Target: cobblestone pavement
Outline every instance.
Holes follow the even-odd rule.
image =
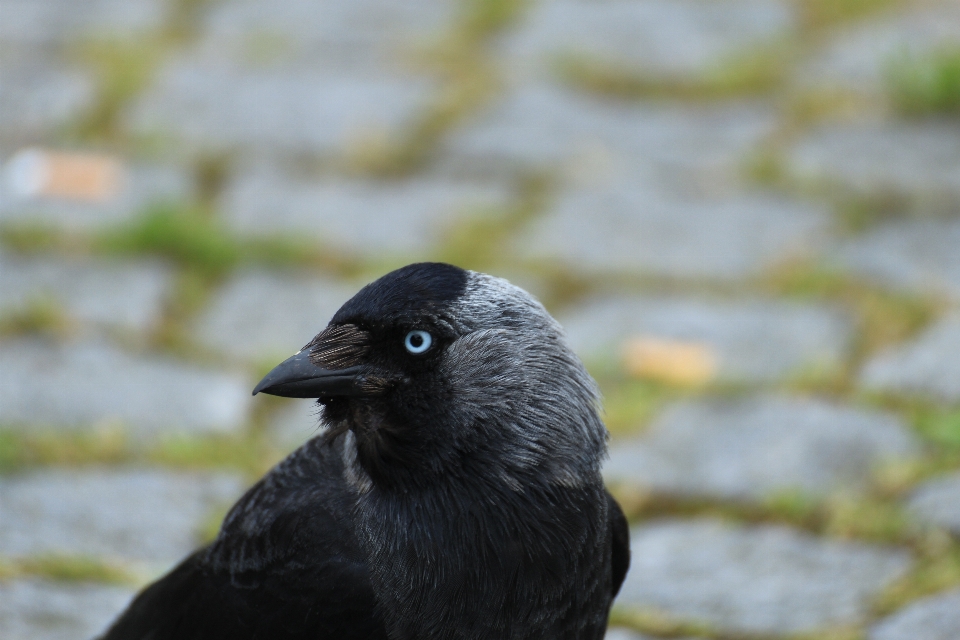
[[[634,559],[608,639],[958,640],[960,634],[960,6],[953,0],[128,0],[3,0],[0,52],[0,638],[41,640],[91,637],[104,627],[142,585],[213,534],[225,509],[259,474],[318,431],[314,403],[248,396],[259,374],[307,342],[359,285],[406,262],[435,258],[505,276],[536,294],[567,328],[570,340],[601,384],[612,445],[606,478],[631,519]]]

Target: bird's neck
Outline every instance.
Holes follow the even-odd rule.
[[[463,628],[463,638],[563,638],[568,631],[561,626],[561,618],[590,595],[576,595],[577,585],[566,583],[581,574],[604,541],[605,501],[600,476],[579,478],[580,482],[556,482],[554,478],[538,479],[517,487],[517,478],[506,478],[483,469],[468,469],[428,486],[399,489],[367,482],[360,492],[357,516],[358,533],[372,569],[372,582],[392,638],[427,640],[441,637],[439,629]]]

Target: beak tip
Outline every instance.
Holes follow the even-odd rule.
[[[305,398],[317,398],[330,395],[352,395],[355,391],[354,384],[359,367],[354,367],[338,370],[328,370],[317,367],[310,361],[308,352],[299,352],[278,365],[261,380],[253,390],[252,395],[255,396],[260,393],[284,397]]]

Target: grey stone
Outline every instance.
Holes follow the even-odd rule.
[[[850,542],[826,541],[779,526],[742,527],[704,520],[698,521],[660,521],[635,529],[631,539],[632,563],[617,604],[621,606],[658,610],[669,617],[704,623],[722,632],[783,635],[863,622],[868,614],[871,597],[909,569],[912,560],[906,552]]]
[[[546,71],[561,56],[580,55],[588,59],[656,76],[695,76],[712,70],[718,62],[782,35],[794,25],[789,3],[775,0],[737,0],[722,2],[695,0],[616,0],[605,2],[591,2],[580,0],[552,0],[538,3],[504,46],[503,62],[510,69],[520,65]]]
[[[336,68],[361,67],[391,68],[412,55],[417,48],[437,39],[450,24],[456,4],[445,0],[427,0],[419,2],[405,2],[401,0],[328,0],[322,3],[311,0],[242,0],[214,5],[204,20],[204,34],[201,44],[202,54],[262,65],[308,63]]]
[[[98,260],[53,260],[45,258],[21,258],[0,253],[0,317],[25,311],[33,304],[54,304],[70,318],[83,322],[144,332],[154,327],[160,319],[163,303],[171,285],[172,275],[170,269],[159,263],[125,262]]]
[[[288,153],[321,157],[335,156],[351,148],[398,137],[413,122],[431,95],[433,83],[423,77],[365,73],[352,73],[289,68],[277,70],[242,69],[230,64],[175,61],[160,72],[156,84],[132,106],[126,123],[133,132],[149,136],[164,136],[185,152],[204,150],[214,152],[246,151],[252,154]]]
[[[95,557],[118,562],[144,563],[164,569],[196,548],[202,541],[199,537],[206,522],[216,511],[228,506],[242,494],[246,484],[239,475],[207,472],[186,472],[182,470],[93,468],[80,470],[39,470],[20,475],[4,476],[0,481],[0,553],[8,557],[51,555]]]
[[[905,57],[925,56],[944,46],[960,43],[960,7],[953,2],[934,2],[913,3],[904,11],[892,14],[886,12],[877,17],[837,32],[832,42],[821,48],[821,52],[800,69],[799,83],[823,88],[840,87],[846,90],[853,89],[874,94],[883,91],[885,77],[893,63]]]
[[[883,462],[910,457],[919,450],[919,442],[895,416],[808,400],[772,396],[738,400],[690,401],[673,406],[656,420],[645,435],[635,439],[615,442],[603,472],[608,481],[638,485],[666,495],[705,496],[733,499],[757,499],[779,493],[797,491],[812,495],[861,487],[875,467]]]
[[[880,353],[867,362],[860,376],[860,383],[866,389],[900,394],[925,396],[944,402],[953,403],[960,402],[960,316],[950,316],[935,325],[914,340]]]
[[[677,279],[734,280],[756,275],[773,266],[817,252],[828,231],[828,215],[822,207],[765,194],[749,194],[711,199],[697,199],[669,196],[635,184],[606,189],[572,189],[560,195],[552,209],[535,221],[518,237],[517,248],[528,259],[558,262],[574,269],[595,273],[626,272]]]
[[[604,637],[604,640],[655,640],[651,637],[622,627],[609,627]]]
[[[737,181],[743,156],[776,127],[776,113],[767,105],[755,102],[707,106],[650,103],[628,104],[580,94],[550,85],[532,83],[518,86],[451,135],[444,145],[444,163],[477,171],[559,168],[566,169],[577,182],[589,182],[614,176],[615,181],[634,180],[637,174],[653,182],[711,191],[724,190]]]
[[[78,429],[103,424],[118,423],[129,427],[139,436],[155,436],[161,433],[192,432],[229,432],[240,428],[246,419],[251,401],[252,383],[242,375],[208,370],[160,357],[131,355],[105,343],[92,342],[58,345],[23,339],[4,341],[0,347],[0,423],[15,426],[46,426]]]
[[[273,274],[262,272],[246,272],[236,276],[219,292],[208,311],[200,318],[197,329],[198,339],[207,346],[237,358],[275,357],[292,354],[310,341],[319,331],[323,329],[340,306],[354,295],[359,287],[354,284],[300,274]]]
[[[852,193],[870,196],[890,193],[915,199],[917,207],[944,207],[946,203],[960,202],[960,129],[951,124],[942,122],[921,123],[886,123],[823,127],[811,133],[788,152],[788,169],[797,180],[833,186]]]
[[[908,606],[882,621],[871,629],[868,635],[868,640],[956,640],[960,622],[960,589],[950,591],[925,598]]]
[[[135,34],[158,29],[163,26],[168,14],[168,3],[164,0],[85,0],[81,6],[72,0],[3,0],[3,19],[0,23],[0,44],[40,47],[62,44],[83,39],[121,36],[130,38]]]
[[[924,521],[947,529],[960,536],[960,473],[955,473],[942,477],[933,479],[921,485],[914,493],[909,502],[909,507],[914,514]]]
[[[617,359],[626,340],[640,336],[704,344],[714,353],[717,377],[729,381],[759,382],[780,379],[791,374],[813,371],[827,372],[843,364],[852,336],[852,327],[849,319],[833,308],[772,300],[752,299],[729,301],[709,299],[603,295],[587,300],[571,312],[559,316],[573,348],[586,359]]]
[[[87,583],[59,583],[46,580],[30,579],[19,579],[0,583],[0,636],[7,640],[85,640],[103,632],[106,628],[133,598],[135,592],[128,588]]]
[[[53,138],[64,127],[83,115],[93,105],[95,97],[95,83],[89,73],[77,70],[58,69],[51,65],[11,66],[0,62],[0,112],[3,116],[0,120],[0,140],[7,148]],[[8,10],[4,6],[4,20]]]
[[[314,238],[338,251],[356,254],[373,254],[379,257],[421,255],[437,247],[456,224],[469,216],[502,216],[509,196],[499,185],[451,181],[430,178],[385,182],[350,180],[311,182],[293,180],[271,172],[260,172],[238,176],[226,193],[224,205],[226,219],[233,228],[244,234],[292,234]]]
[[[270,422],[270,430],[273,442],[283,451],[292,451],[314,437],[320,434],[319,426],[322,407],[314,400],[291,400],[284,401],[284,406],[275,414]]]
[[[887,223],[840,245],[829,258],[836,264],[848,271],[883,285],[905,290],[919,290],[960,299],[960,253],[956,250],[960,243],[960,220],[910,220]]]
[[[182,201],[191,194],[193,187],[189,173],[182,168],[167,166],[153,166],[135,165],[124,169],[116,192],[107,196],[103,201],[86,201],[31,194],[24,191],[19,184],[23,178],[20,173],[23,169],[18,160],[25,156],[15,156],[5,165],[0,186],[0,223],[15,224],[37,224],[53,226],[69,230],[93,230],[129,221],[152,205]]]

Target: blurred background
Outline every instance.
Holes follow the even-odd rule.
[[[610,638],[957,640],[960,627],[960,2],[938,0],[0,0],[0,635],[7,640],[88,638],[103,628],[139,588],[214,533],[228,505],[270,466],[317,432],[312,403],[249,395],[258,377],[306,343],[361,285],[408,261],[441,260],[505,277],[535,294],[561,322],[603,390],[612,451],[604,473],[633,523],[633,568],[617,603]]]

